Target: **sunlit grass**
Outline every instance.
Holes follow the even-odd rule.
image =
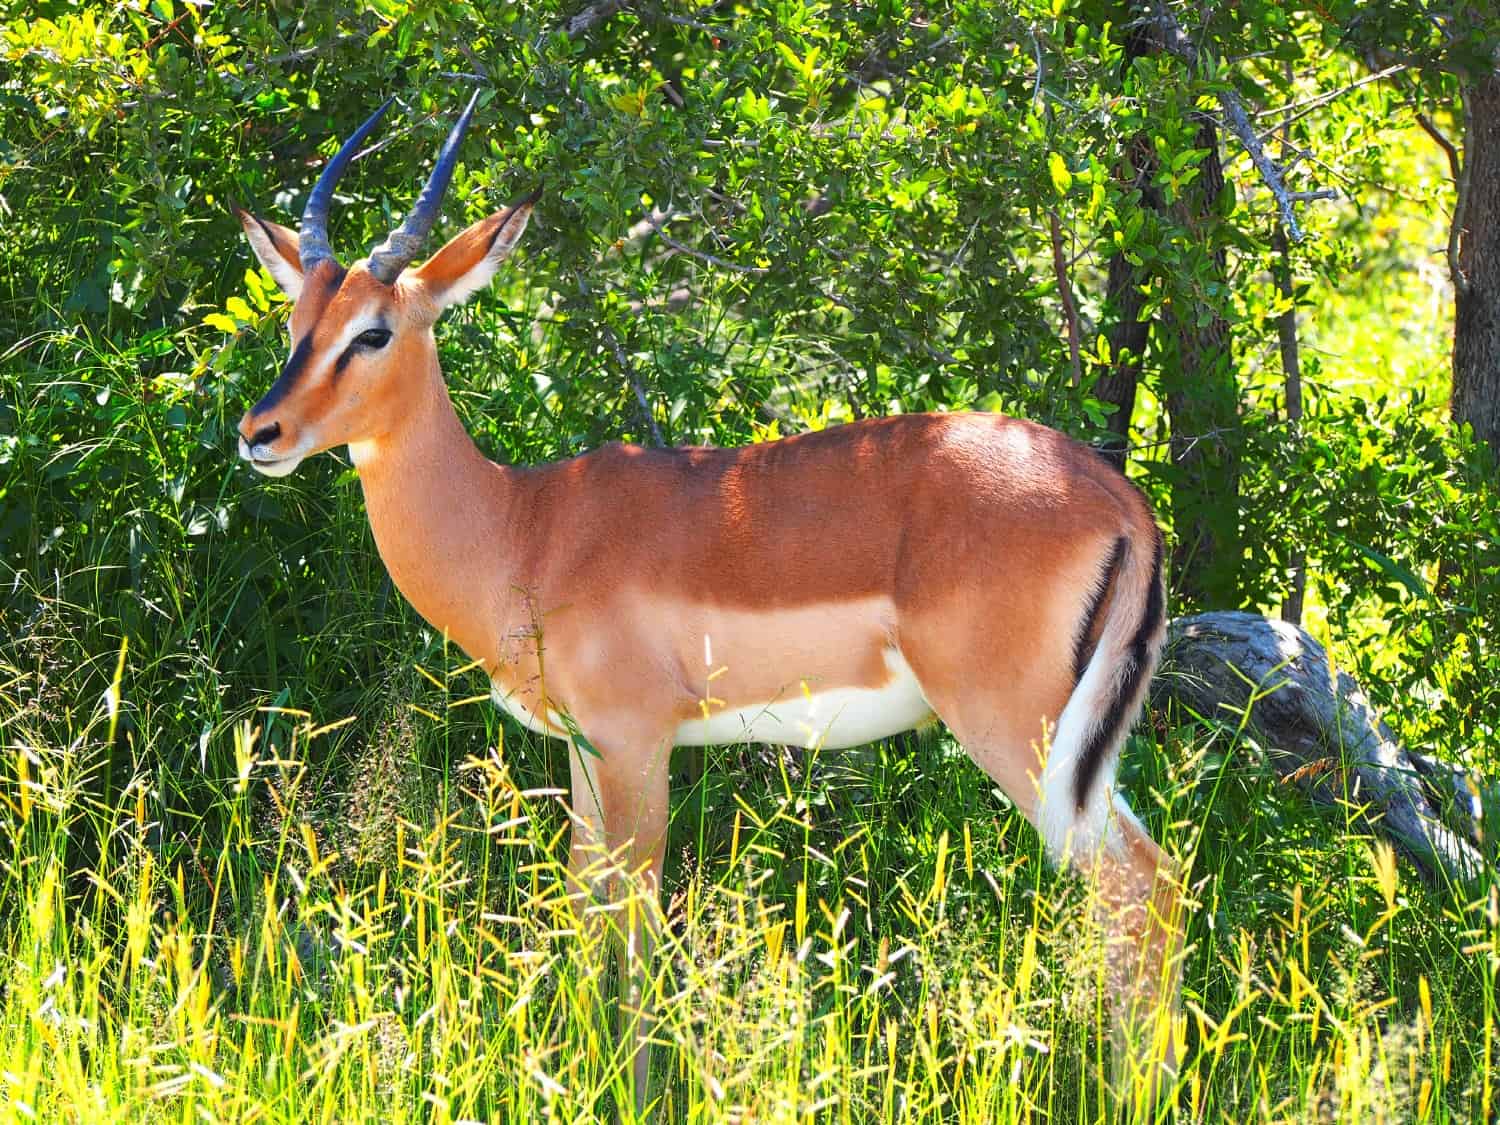
[[[0,985],[0,1102],[12,1120],[593,1121],[627,1105],[628,1059],[614,1036],[607,937],[580,919],[562,877],[566,827],[547,746],[472,720],[472,681],[438,671],[393,682],[385,715],[342,751],[349,784],[334,791],[309,764],[347,728],[292,710],[227,720],[212,731],[236,765],[198,839],[160,840],[161,790],[148,772],[95,796],[131,680],[128,650],[105,697],[80,703],[66,744],[42,736],[57,723],[34,706],[34,671],[7,668],[0,694],[6,765]],[[737,748],[718,757],[675,806],[667,927],[653,975],[656,1121],[1115,1121],[1105,1078],[1104,1017],[1080,886],[1045,869],[1034,834],[945,739],[801,761]],[[1130,792],[1168,848],[1190,864],[1196,897],[1186,975],[1189,1053],[1174,1098],[1187,1120],[1475,1121],[1492,1117],[1500,929],[1493,887],[1473,900],[1411,884],[1390,853],[1307,808],[1256,770],[1254,746],[1184,729],[1133,745]]]

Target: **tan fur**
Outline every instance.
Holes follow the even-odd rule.
[[[746,448],[655,450],[615,444],[571,460],[527,469],[494,465],[476,449],[451,407],[430,326],[443,304],[494,265],[498,231],[513,246],[530,206],[498,214],[462,233],[430,260],[386,288],[357,265],[341,278],[327,262],[306,280],[291,321],[293,345],[310,337],[315,355],[304,376],[272,409],[249,411],[239,427],[246,439],[274,421],[282,427],[273,451],[352,444],[375,541],[395,584],[422,615],[485,666],[501,690],[545,723],[548,712],[569,716],[602,756],[574,769],[575,871],[582,870],[585,835],[618,849],[658,887],[667,825],[667,758],[675,728],[704,707],[750,707],[801,688],[882,687],[889,677],[888,649],[905,657],[933,710],[1026,815],[1035,817],[1044,743],[1074,688],[1075,645],[1103,564],[1121,535],[1148,559],[1157,533],[1143,496],[1085,446],[1033,423],[985,414],[931,414],[873,420]],[[1161,855],[1127,832],[1125,850],[1099,866],[1130,903],[1149,901]],[[376,308],[395,334],[385,350],[356,359],[336,378],[332,348],[352,317]],[[1161,945],[1132,919],[1115,928],[1138,945]]]

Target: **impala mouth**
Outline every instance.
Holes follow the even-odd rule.
[[[238,442],[239,456],[250,464],[257,472],[270,477],[283,477],[295,470],[304,456],[299,452],[283,455],[274,454],[263,445],[251,446],[242,436]]]

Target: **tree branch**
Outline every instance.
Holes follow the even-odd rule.
[[[1447,158],[1451,174],[1456,184],[1462,173],[1462,160],[1458,150],[1451,140],[1439,129],[1427,114],[1420,111],[1414,111],[1415,118],[1420,127],[1434,140],[1444,152]]]
[[[647,427],[653,444],[658,447],[664,447],[666,443],[653,413],[650,402],[640,383],[636,372],[618,337],[610,327],[606,325],[602,327],[603,338],[611,350],[637,402],[643,421]]]
[[[658,447],[664,447],[666,443],[654,416],[650,401],[639,380],[638,375],[618,336],[608,324],[600,322],[599,326],[601,338],[609,349],[637,403],[642,421],[649,433],[652,443]],[[581,294],[587,299],[593,300],[592,291],[582,273],[575,271],[574,276]]]
[[[1460,883],[1492,873],[1472,833],[1472,799],[1460,811],[1470,814],[1462,835],[1452,829],[1429,800],[1419,762],[1402,747],[1354,678],[1333,665],[1324,648],[1305,632],[1285,622],[1243,612],[1213,612],[1171,621],[1164,670],[1153,682],[1153,695],[1174,699],[1205,720],[1256,732],[1269,763],[1284,780],[1300,785],[1317,801],[1357,806],[1372,830],[1388,838],[1430,881],[1441,875]],[[1478,781],[1450,773],[1444,803],[1461,786],[1465,793],[1484,792]],[[1445,766],[1440,763],[1430,771],[1441,777]]]
[[[1446,252],[1452,283],[1457,291],[1467,291],[1468,281],[1460,263],[1460,242],[1463,232],[1469,192],[1469,173],[1467,164],[1458,148],[1435,124],[1426,113],[1419,111],[1414,104],[1413,111],[1417,123],[1445,152],[1455,187],[1455,202],[1450,225]],[[1466,126],[1469,112],[1465,104],[1464,111]]]
[[[1280,356],[1282,365],[1286,415],[1293,432],[1297,434],[1302,414],[1302,381],[1295,295],[1294,268],[1290,245],[1283,227],[1279,223],[1273,232],[1272,245],[1278,260],[1273,267],[1277,288],[1287,307],[1277,319]],[[1300,543],[1293,548],[1290,560],[1292,579],[1291,589],[1281,607],[1281,616],[1284,621],[1300,627],[1304,608],[1306,581],[1306,550]],[[1290,117],[1279,126],[1282,160],[1291,151],[1290,122]],[[1292,63],[1285,63],[1284,75],[1289,85],[1293,79]]]
[[[1267,155],[1251,124],[1237,93],[1227,86],[1217,94],[1226,126],[1241,142],[1262,179],[1276,201],[1281,222],[1292,242],[1299,242],[1305,237],[1295,215],[1292,198],[1285,185],[1280,166]],[[1197,47],[1183,31],[1167,4],[1158,0],[1153,5],[1152,19],[1156,33],[1164,49],[1181,59],[1191,67],[1197,67],[1199,53]]]
[[[1064,258],[1060,220],[1055,209],[1049,208],[1048,213],[1054,269],[1067,330],[1072,376],[1072,385],[1076,388],[1081,386],[1082,379],[1079,322],[1078,314]]]

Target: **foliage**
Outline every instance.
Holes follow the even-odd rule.
[[[399,96],[381,142],[341,184],[332,240],[347,260],[374,244],[407,207],[453,113],[478,81],[482,103],[437,238],[540,185],[546,191],[517,265],[438,331],[462,418],[493,456],[530,463],[620,439],[739,443],[904,409],[1005,409],[1098,440],[1112,421],[1099,382],[1119,366],[1106,275],[1116,254],[1139,271],[1144,318],[1226,323],[1232,367],[1215,432],[1174,432],[1168,397],[1198,393],[1202,376],[1157,332],[1144,350],[1128,467],[1167,518],[1195,510],[1170,442],[1214,442],[1241,471],[1230,502],[1195,511],[1244,549],[1223,564],[1217,604],[1276,608],[1299,551],[1309,560],[1312,626],[1361,677],[1411,744],[1495,772],[1500,630],[1496,477],[1490,457],[1444,421],[1447,298],[1422,279],[1442,275],[1449,191],[1412,111],[1455,125],[1453,64],[1488,33],[1477,17],[1450,43],[1412,5],[1216,6],[1194,68],[1167,54],[1126,58],[1131,11],[1103,2],[630,4],[578,36],[565,31],[577,4],[0,3],[0,790],[10,848],[0,871],[5,1097],[46,1117],[249,1112],[298,1120],[348,1103],[451,1118],[602,1111],[619,1078],[553,894],[561,819],[541,791],[563,774],[553,750],[450,698],[452,657],[392,590],[368,536],[352,469],[324,456],[283,482],[254,479],[234,461],[233,425],[283,359],[286,304],[244,251],[229,200],[290,224],[328,153],[384,95]],[[702,857],[668,881],[681,892],[662,1038],[675,1046],[668,1097],[679,1116],[822,1114],[857,1119],[1100,1117],[1097,1016],[1067,956],[1072,890],[1041,869],[1034,837],[942,740],[788,778],[742,750],[724,753],[675,811],[673,845]],[[1481,895],[1399,885],[1350,824],[1332,824],[1274,788],[1243,740],[1168,728],[1137,746],[1136,801],[1205,883],[1187,976],[1197,1054],[1180,1091],[1196,1117],[1492,1117],[1496,917]],[[1338,187],[1342,199],[1298,207],[1309,237],[1290,252],[1304,343],[1305,411],[1288,420],[1275,353],[1275,209],[1228,135],[1217,137],[1230,185],[1193,224],[1172,209],[1204,171],[1200,114],[1233,89],[1297,160],[1292,188]],[[361,788],[392,795],[368,833],[354,807]],[[1371,43],[1412,68],[1368,82]],[[1077,301],[1076,381],[1061,285]]]

